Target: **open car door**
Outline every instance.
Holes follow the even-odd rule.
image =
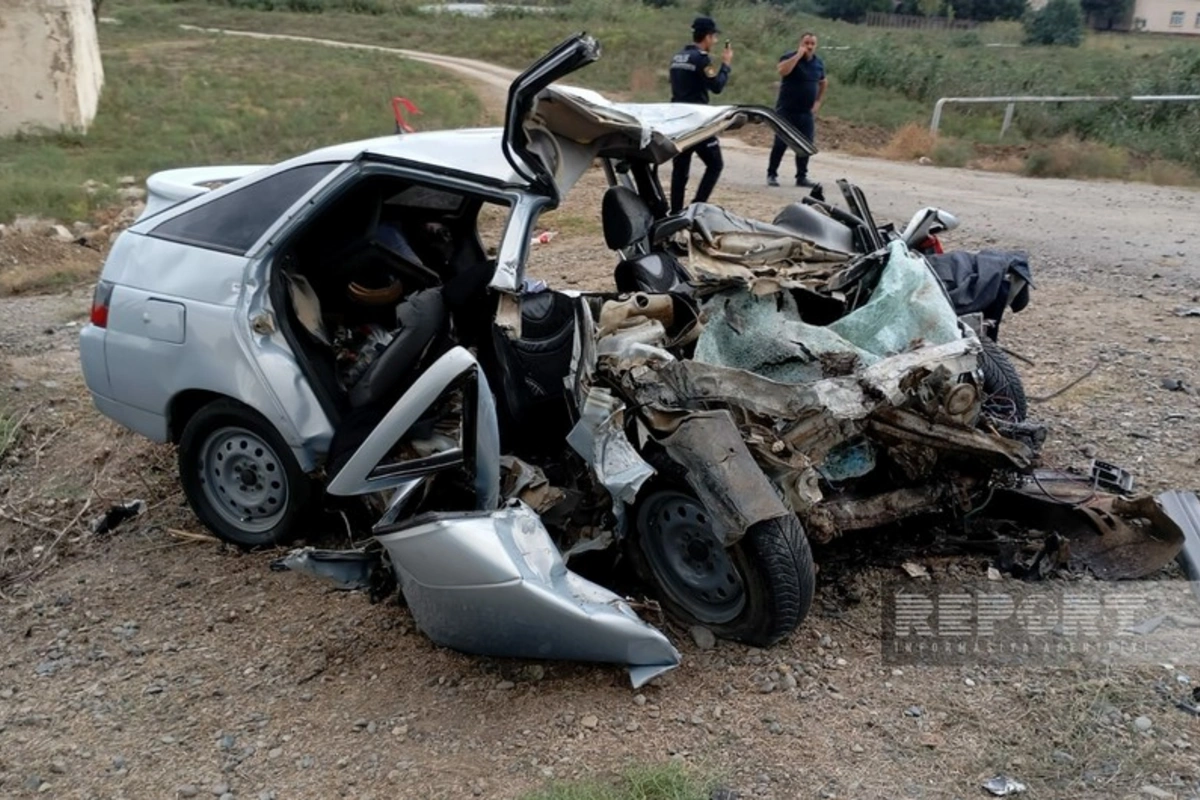
[[[532,190],[545,194],[555,206],[597,157],[638,160],[661,164],[710,137],[751,124],[768,124],[796,153],[813,156],[817,148],[792,125],[767,107],[668,103],[616,103],[589,89],[551,84],[600,58],[600,45],[592,38],[581,34],[564,41],[515,78],[509,89],[503,148],[505,156],[518,175],[523,176]]]

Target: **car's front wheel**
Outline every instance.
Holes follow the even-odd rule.
[[[684,623],[705,625],[718,636],[761,647],[770,646],[790,634],[804,619],[812,603],[815,585],[815,570],[808,540],[798,519],[791,514],[753,524],[736,544],[725,548],[714,533],[712,516],[693,494],[672,487],[649,491],[635,506],[632,551],[639,570],[656,584],[665,608]]]
[[[291,451],[274,427],[255,411],[233,400],[217,400],[203,407],[190,418],[181,435],[178,452],[180,478],[187,498],[199,520],[223,540],[247,549],[283,543],[294,536],[308,511],[313,493],[310,479],[300,468]]]

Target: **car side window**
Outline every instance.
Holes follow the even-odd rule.
[[[151,236],[196,246],[240,255],[244,254],[287,209],[336,167],[337,163],[322,163],[302,166],[276,174],[190,210],[160,224],[150,232]]]

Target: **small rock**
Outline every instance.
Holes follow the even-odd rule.
[[[923,716],[923,709],[918,706],[912,706],[904,711],[905,716],[915,718]]]
[[[545,667],[539,664],[533,664],[527,666],[521,670],[521,677],[525,680],[531,682],[538,682],[544,679],[546,674]]]
[[[369,721],[364,718],[360,718],[353,723],[353,728],[356,730],[363,730],[367,728]]]
[[[771,734],[776,735],[780,735],[784,732],[784,728],[778,721],[772,722],[768,726],[768,730]]]
[[[639,728],[639,724],[635,721],[631,721],[626,725],[625,730],[628,732],[636,732]]]
[[[1191,393],[1191,387],[1185,382],[1181,380],[1172,378],[1166,378],[1161,381],[1161,387],[1169,391],[1174,391],[1187,393]]]
[[[117,182],[119,186],[126,187],[135,185],[137,181],[135,177],[130,175],[126,175],[119,178]]]
[[[277,759],[283,755],[283,749],[278,747],[276,748],[272,748],[268,753],[268,759],[273,760]]]
[[[694,642],[702,650],[710,650],[715,648],[716,644],[715,635],[706,627],[697,625],[692,627],[690,632]]]
[[[372,734],[372,735],[376,733],[378,729],[377,723],[373,721],[368,724],[366,729],[368,734]]]
[[[851,746],[852,752],[861,754],[861,753],[865,752],[865,748],[860,745],[856,743]]]
[[[219,800],[235,800],[235,796],[231,793],[225,793],[219,797]]]
[[[1170,800],[1176,796],[1171,793],[1153,785],[1147,784],[1140,787],[1140,793],[1149,797],[1158,798],[1162,800]]]
[[[61,775],[66,773],[66,764],[61,760],[55,759],[51,764],[50,771],[55,774]]]
[[[42,779],[37,776],[31,776],[23,783],[23,787],[28,791],[39,791],[43,783]]]
[[[1069,752],[1058,750],[1052,754],[1052,760],[1058,763],[1069,763],[1074,761],[1073,757]]]
[[[797,681],[794,675],[789,672],[782,676],[782,685],[787,690],[793,690],[797,688]]]
[[[924,166],[933,165],[933,160],[926,156],[921,156],[918,160],[918,164]]]
[[[126,759],[121,756],[115,756],[112,761],[112,765],[115,770],[120,770],[125,769],[127,764]]]
[[[406,735],[408,731],[408,727],[406,724],[402,724],[393,728],[391,732],[393,736],[401,736]]]
[[[233,749],[236,744],[236,739],[233,735],[226,734],[221,737],[218,744],[219,748],[227,751]]]
[[[14,690],[10,688],[6,688],[0,691],[0,699],[11,699],[14,695]]]
[[[181,798],[190,798],[198,796],[199,790],[193,785],[188,784],[177,787],[176,791],[176,795]]]
[[[220,797],[230,793],[230,788],[228,784],[222,783],[213,786],[211,791],[214,796]]]
[[[126,187],[119,190],[118,194],[121,199],[127,202],[135,202],[143,200],[146,196],[146,191],[139,187]]]
[[[343,756],[336,762],[337,769],[345,769],[349,764],[351,760],[347,757]]]
[[[997,568],[993,567],[988,567],[987,572],[987,579],[994,582],[1002,580],[1002,574]]]
[[[60,224],[55,224],[49,231],[50,236],[57,241],[66,243],[74,241],[76,237],[71,232],[68,228]]]
[[[1152,721],[1147,716],[1140,716],[1134,720],[1134,726],[1136,730],[1143,733],[1148,732],[1152,729],[1153,725]]]
[[[599,723],[598,717],[593,714],[588,714],[581,717],[580,724],[584,727],[590,729],[595,729]]]
[[[633,699],[634,703],[639,706],[642,706],[646,705],[647,701],[646,697],[642,694],[638,693],[640,694],[635,695]]]
[[[277,800],[276,793],[271,790],[262,790],[258,796],[258,800]]]
[[[976,685],[975,681],[969,677],[964,679],[964,683],[967,687],[974,688]]]
[[[497,690],[506,691],[515,688],[515,682],[507,680],[504,680],[499,682],[496,686]]]
[[[306,756],[301,759],[300,764],[301,768],[308,769],[315,765],[315,759],[310,756]]]

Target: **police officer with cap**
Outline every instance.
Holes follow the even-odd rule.
[[[703,16],[695,18],[692,25],[693,41],[674,56],[670,70],[672,102],[708,104],[710,92],[717,94],[725,88],[731,70],[732,50],[727,42],[719,64],[715,63],[710,54],[720,31],[712,18]],[[719,143],[716,137],[711,137],[677,156],[673,161],[671,188],[671,214],[682,210],[693,154],[697,155],[706,166],[693,202],[706,202],[714,189],[723,168],[723,160]]]

